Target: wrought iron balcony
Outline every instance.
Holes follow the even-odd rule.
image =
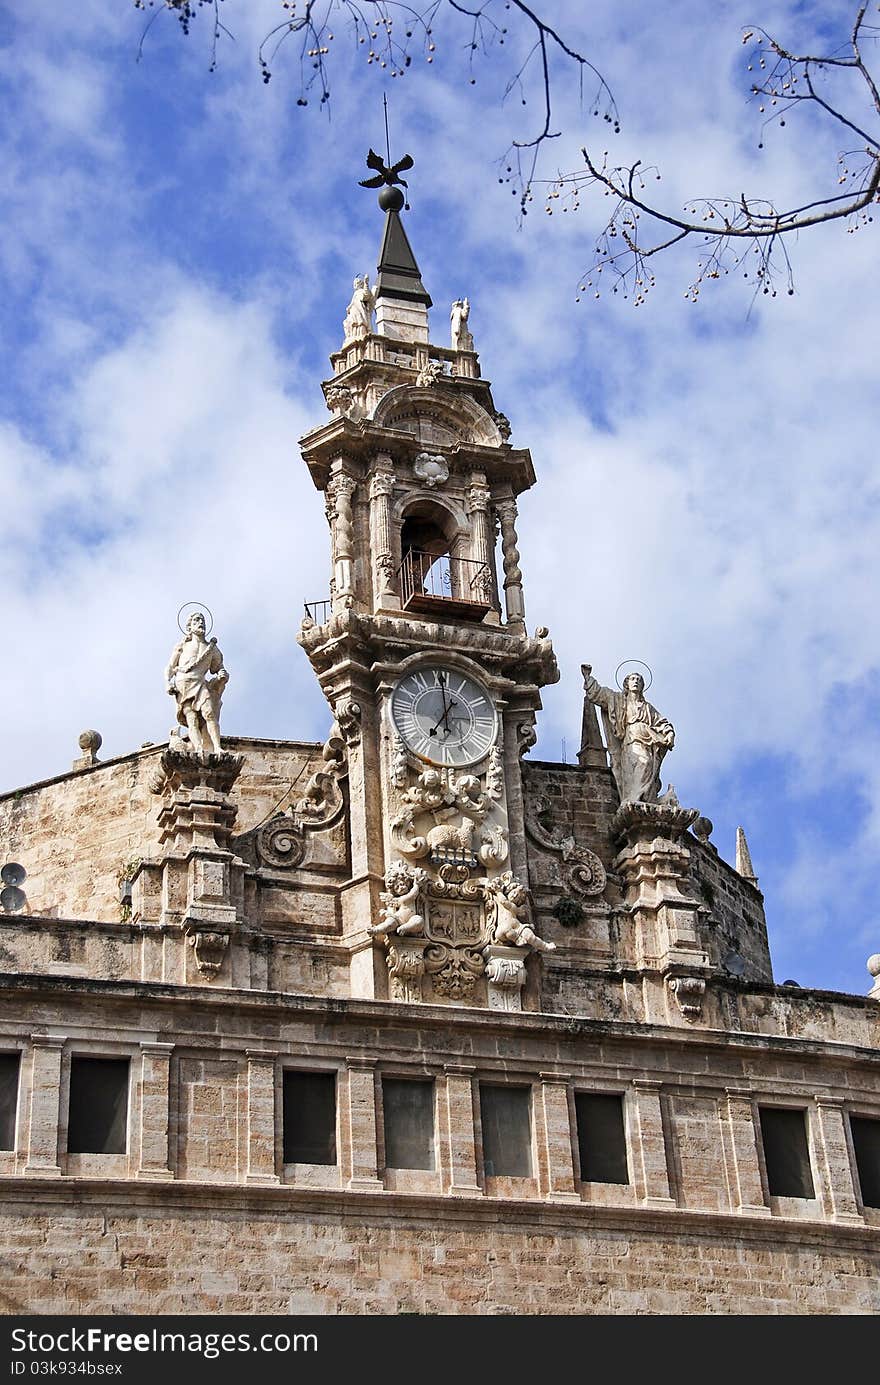
[[[406,554],[398,570],[399,591],[403,610],[421,613],[453,615],[463,619],[479,620],[491,609],[493,590],[491,569],[486,562],[454,557],[448,554],[438,555],[411,549]]]
[[[322,625],[326,624],[330,617],[331,609],[331,601],[328,599],[310,602],[304,602],[305,616],[317,625]]]

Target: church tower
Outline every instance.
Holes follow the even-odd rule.
[[[343,898],[344,935],[352,949],[352,994],[520,1008],[528,955],[553,947],[530,929],[524,912],[527,876],[521,756],[534,742],[541,687],[559,678],[547,630],[528,634],[516,525],[518,497],[536,481],[530,453],[510,444],[510,427],[480,372],[464,298],[451,305],[449,344],[432,344],[428,313],[431,303],[401,218],[404,199],[399,187],[385,180],[379,199],[385,218],[375,288],[359,276],[345,320],[343,345],[331,358],[335,374],[322,387],[332,420],[308,433],[300,445],[315,485],[324,493],[330,529],[331,575],[328,600],[307,605],[300,637],[347,745],[353,875]]]

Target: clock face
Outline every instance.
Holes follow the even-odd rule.
[[[409,749],[422,759],[436,765],[465,766],[483,759],[494,742],[497,734],[497,716],[491,697],[479,683],[454,669],[432,664],[411,672],[400,679],[392,692],[391,709],[394,725]]]

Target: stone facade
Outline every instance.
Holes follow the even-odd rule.
[[[762,900],[743,838],[731,867],[711,844],[711,825],[668,793],[620,794],[592,703],[619,705],[590,676],[577,766],[529,761],[541,688],[559,676],[547,629],[528,630],[516,526],[516,500],[536,479],[528,451],[514,448],[461,320],[451,348],[428,343],[427,296],[393,207],[375,291],[363,277],[325,395],[331,418],[302,440],[303,455],[326,505],[330,543],[330,595],[309,607],[299,637],[329,704],[324,744],[233,738],[199,752],[178,737],[102,764],[94,731],[71,772],[0,798],[2,858],[24,866],[23,896],[0,916],[0,1055],[19,1055],[7,1144],[0,1152],[0,1301],[7,1312],[634,1313],[877,1313],[880,1206],[854,1146],[852,1118],[880,1122],[880,1009],[877,1000],[774,984]],[[74,1092],[101,1058],[127,1062],[122,1127],[101,1151],[77,1127]],[[389,1158],[389,1085],[406,1078],[429,1084],[421,1155]],[[779,1193],[763,1126],[766,1110],[796,1113],[804,1142],[799,1196]],[[320,1151],[289,1142],[289,1092],[310,1079],[336,1102]],[[616,1172],[590,1171],[589,1100],[620,1120]],[[626,680],[620,714],[673,742],[672,727],[642,705],[641,679]],[[516,1093],[516,1173],[496,1167],[501,1105]]]

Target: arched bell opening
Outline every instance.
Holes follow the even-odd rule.
[[[491,577],[487,564],[476,562],[468,556],[468,535],[461,531],[453,515],[441,504],[421,497],[406,509],[401,522],[401,562],[398,573],[402,609],[416,612],[455,615],[460,618],[479,619],[491,608]]]

